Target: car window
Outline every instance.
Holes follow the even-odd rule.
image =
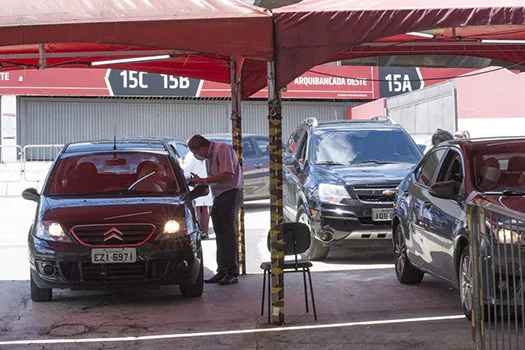
[[[464,176],[463,173],[463,166],[461,157],[459,152],[455,150],[450,150],[446,156],[439,171],[438,176],[436,182],[455,181],[461,184],[463,181]]]
[[[313,156],[315,164],[344,164],[342,165],[361,163],[383,162],[394,163],[406,163],[417,164],[421,158],[421,153],[408,134],[402,130],[398,129],[370,130],[366,129],[332,129],[328,130],[319,130],[315,132],[313,146]]]
[[[286,152],[287,154],[292,155],[292,154],[297,155],[300,145],[306,134],[306,130],[303,128],[299,128],[297,131],[292,134],[289,140],[287,145]]]
[[[447,150],[443,149],[434,150],[429,153],[424,160],[422,164],[416,169],[415,173],[415,177],[417,181],[421,184],[426,186],[430,186],[434,175],[438,166],[446,151]]]
[[[525,190],[525,141],[521,140],[507,140],[489,145],[477,145],[472,146],[471,157],[472,168],[474,176],[474,182],[477,188],[481,191],[497,191],[512,190],[522,192]]]
[[[256,137],[258,138],[254,138],[254,139],[256,146],[259,150],[261,157],[268,157],[269,155],[269,140],[266,138],[260,137]]]
[[[245,139],[244,141],[243,139],[243,159],[250,159],[257,158],[257,153],[253,145],[250,141]]]
[[[75,155],[64,157],[58,160],[52,170],[44,194],[50,196],[85,195],[99,195],[132,194],[138,191],[144,194],[167,195],[180,195],[184,189],[184,180],[182,174],[173,167],[167,154],[144,152],[112,152],[110,153],[102,153]]]
[[[189,148],[184,144],[180,143],[176,143],[172,145],[175,149],[178,155],[182,158],[184,158],[189,151]]]

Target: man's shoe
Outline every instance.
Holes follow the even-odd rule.
[[[226,275],[222,273],[217,273],[212,277],[203,281],[206,283],[218,283],[226,277],[228,275]]]
[[[228,274],[218,282],[220,284],[218,285],[223,285],[234,284],[238,283],[238,277],[230,274]]]
[[[203,233],[202,235],[201,233],[201,237],[204,241],[205,240],[209,238],[209,234],[207,233]]]

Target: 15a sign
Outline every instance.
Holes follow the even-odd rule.
[[[203,81],[199,79],[195,79],[163,74],[157,74],[142,72],[123,70],[114,70],[112,69],[107,71],[106,78],[106,84],[112,96],[170,96],[193,97],[197,97],[201,89]]]
[[[398,95],[420,89],[424,87],[424,81],[422,78],[418,68],[412,67],[379,67],[378,71],[380,80],[380,93],[381,97],[389,97]]]

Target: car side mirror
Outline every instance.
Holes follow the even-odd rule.
[[[190,198],[191,200],[208,195],[210,191],[208,185],[199,185],[194,188],[194,189],[190,191]]]
[[[22,196],[24,199],[33,201],[38,202],[40,198],[40,194],[38,192],[36,188],[27,188],[29,189],[25,189],[22,193]]]
[[[429,189],[429,194],[435,197],[445,199],[449,199],[453,200],[457,198],[457,185],[456,181],[445,181],[441,182],[438,182],[432,185]]]

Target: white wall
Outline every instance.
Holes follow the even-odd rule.
[[[17,160],[17,148],[15,147],[17,143],[17,138],[16,140],[17,132],[16,128],[17,122],[17,100],[15,95],[5,95],[0,97],[0,109],[1,113],[0,120],[0,146],[0,160],[3,162],[13,162]]]
[[[458,130],[467,130],[470,134],[471,138],[489,137],[508,136],[525,136],[525,118],[460,118],[458,121]]]

